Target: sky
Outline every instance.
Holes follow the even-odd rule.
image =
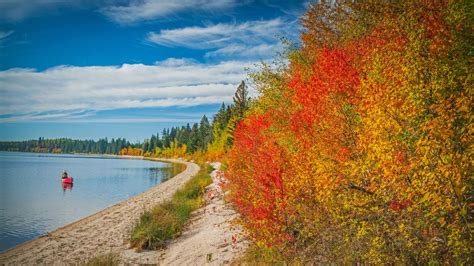
[[[282,36],[297,43],[300,30],[299,19],[308,5],[307,1],[195,0],[170,1],[166,0],[0,0],[0,140],[17,140],[65,137],[79,139],[117,138],[124,137],[133,142],[141,141],[166,128],[198,122],[204,114],[211,118],[223,102],[229,104],[236,89],[241,80],[246,80],[248,71],[261,62],[270,62],[284,47],[281,42]],[[258,94],[250,88],[253,98]]]

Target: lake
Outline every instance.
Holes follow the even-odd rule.
[[[184,170],[185,166],[154,161],[127,159],[121,159],[97,156],[36,153],[6,152],[0,152],[0,252],[4,250],[52,231],[60,227],[80,219],[126,199],[141,193],[150,188],[157,185]],[[75,179],[72,186],[62,184],[60,176],[65,169]]]

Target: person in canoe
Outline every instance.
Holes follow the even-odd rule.
[[[66,170],[65,169],[62,175],[62,179],[68,178],[68,174]]]

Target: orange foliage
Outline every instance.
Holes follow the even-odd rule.
[[[127,147],[129,148],[123,148],[119,153],[119,155],[134,156],[143,156],[143,149],[139,148]]]
[[[226,173],[233,201],[243,216],[242,223],[249,237],[258,245],[270,247],[285,257],[304,261],[314,261],[315,257],[342,263],[379,263],[423,264],[439,262],[471,264],[472,222],[472,108],[473,90],[469,72],[472,66],[468,59],[468,50],[466,2],[420,1],[389,1],[381,3],[342,1],[334,5],[314,4],[302,20],[307,30],[302,37],[303,47],[290,55],[290,65],[277,74],[264,68],[256,80],[262,95],[249,114],[237,127],[234,134],[234,145],[228,155],[228,169]]]
[[[247,220],[250,226],[256,229],[253,233],[261,236],[267,236],[273,234],[278,238],[284,230],[284,214],[285,204],[284,199],[285,195],[282,177],[283,169],[285,162],[282,148],[268,137],[266,131],[270,124],[269,119],[269,115],[263,115],[253,116],[246,120],[238,124],[234,134],[235,139],[234,146],[229,155],[230,160],[229,165],[229,170],[226,174],[231,182],[229,187],[233,193],[237,207]],[[269,243],[276,240],[272,239]]]

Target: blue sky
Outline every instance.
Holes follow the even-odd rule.
[[[203,113],[211,117],[223,102],[230,103],[235,89],[240,81],[246,78],[246,69],[261,61],[269,61],[282,47],[280,38],[285,37],[297,41],[299,29],[299,19],[308,4],[304,1],[257,1],[217,0],[213,1],[193,0],[172,1],[154,0],[0,0],[0,140],[15,140],[65,137],[89,139],[125,137],[132,141],[140,141],[166,127],[182,125],[199,121]]]

